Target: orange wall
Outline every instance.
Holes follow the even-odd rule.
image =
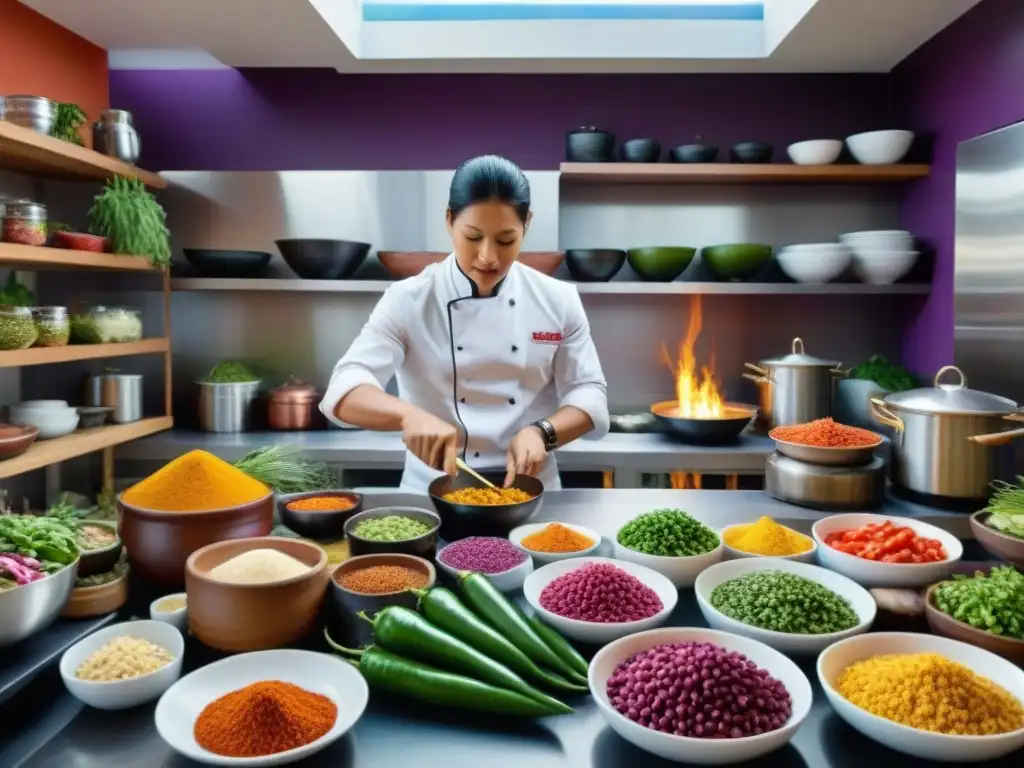
[[[54,100],[78,103],[86,112],[92,122],[102,110],[109,108],[108,60],[106,51],[14,0],[0,0],[0,95],[23,94],[44,96]],[[82,133],[89,143],[90,131],[86,128]]]

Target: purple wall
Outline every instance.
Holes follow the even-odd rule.
[[[691,142],[696,135],[723,148],[745,139],[773,141],[782,160],[786,144],[802,139],[837,136],[889,125],[885,75],[342,75],[331,70],[253,69],[200,71],[111,71],[111,103],[134,113],[143,141],[142,166],[160,170],[443,169],[481,153],[502,153],[528,169],[555,169],[564,158],[564,132],[580,125],[594,125],[614,131],[620,139],[645,136],[657,138],[665,148]]]
[[[1024,8],[1022,0],[985,0],[906,59],[891,74],[893,103],[905,127],[936,136],[931,177],[909,188],[903,210],[903,226],[933,243],[937,250],[935,281],[931,297],[910,325],[904,339],[903,363],[926,376],[953,360],[954,321],[953,292],[955,213],[955,156],[958,142],[1024,119]]]

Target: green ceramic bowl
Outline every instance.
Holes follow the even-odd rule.
[[[670,282],[676,279],[690,264],[696,252],[696,248],[684,247],[647,247],[631,249],[627,252],[628,261],[630,266],[643,281]]]
[[[740,243],[704,247],[701,252],[702,263],[708,272],[718,280],[727,281],[746,281],[753,277],[770,262],[773,254],[773,246],[761,244]]]

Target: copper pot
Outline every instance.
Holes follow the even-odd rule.
[[[295,431],[319,428],[322,424],[317,404],[322,396],[314,387],[290,376],[287,383],[272,390],[268,396],[268,419],[269,427],[276,430]]]

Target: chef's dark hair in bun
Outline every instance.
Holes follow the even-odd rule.
[[[465,208],[478,203],[496,201],[512,206],[519,218],[525,225],[530,211],[530,188],[528,180],[520,168],[508,159],[494,155],[484,155],[465,161],[456,171],[451,181],[448,206],[449,215],[453,221]]]

